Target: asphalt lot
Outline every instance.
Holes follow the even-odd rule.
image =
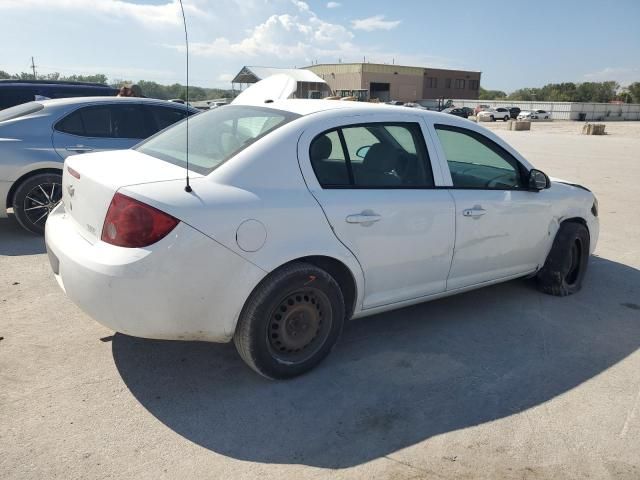
[[[299,379],[280,383],[264,380],[245,367],[232,345],[151,341],[115,334],[94,322],[67,300],[51,275],[42,240],[21,231],[13,219],[0,222],[0,478],[228,478],[299,479],[346,478],[640,479],[640,122],[606,126],[611,134],[600,138],[577,135],[579,123],[535,124],[530,132],[509,132],[500,125],[490,125],[547,174],[591,186],[600,201],[601,237],[582,291],[573,297],[557,298],[538,293],[529,281],[516,281],[350,323],[335,351],[318,369]]]

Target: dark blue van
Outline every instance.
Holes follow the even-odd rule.
[[[95,96],[115,96],[119,90],[103,84],[78,82],[22,80],[0,80],[0,110],[24,103],[36,100],[59,98]]]

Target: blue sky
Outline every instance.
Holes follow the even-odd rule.
[[[422,1],[342,0],[333,2],[314,0],[184,0],[191,43],[191,76],[193,85],[228,88],[230,79],[243,65],[302,66],[317,60],[322,63],[361,61],[364,56],[372,62],[477,70],[482,71],[482,86],[509,91],[526,86],[541,86],[548,82],[616,80],[624,85],[640,79],[640,0],[537,0],[532,2],[492,0]],[[112,79],[153,80],[163,83],[184,82],[183,33],[177,0],[0,0],[0,69],[11,72],[28,71],[31,55],[35,56],[39,73],[105,73]]]

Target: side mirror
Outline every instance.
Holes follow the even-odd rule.
[[[528,185],[530,190],[539,191],[550,187],[550,181],[548,176],[543,172],[539,170],[535,169],[531,169],[529,173]]]
[[[370,148],[370,146],[361,146],[356,152],[356,156],[360,158],[364,158],[369,150]]]

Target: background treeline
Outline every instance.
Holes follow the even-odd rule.
[[[545,101],[590,102],[606,103],[617,99],[626,103],[640,103],[640,82],[635,82],[624,88],[614,81],[604,82],[589,82],[577,83],[569,82],[548,84],[540,88],[525,88],[519,89],[509,94],[499,90],[488,90],[480,87],[479,100],[486,100]],[[145,96],[154,98],[165,99],[186,98],[186,87],[178,83],[170,85],[164,85],[151,81],[141,80],[134,82],[129,80],[113,79],[110,83],[107,76],[103,74],[62,76],[59,72],[36,76],[40,80],[78,81],[106,84],[119,88],[125,82],[139,84]],[[189,95],[191,100],[195,101],[218,98],[233,98],[232,90],[189,86]],[[33,80],[33,74],[25,72],[13,74],[0,70],[0,79],[18,79]]]
[[[539,88],[524,88],[516,90],[510,94],[497,90],[487,90],[481,87],[480,90],[479,99],[486,100],[544,101],[581,102],[596,102],[605,103],[616,100],[628,103],[640,103],[640,82],[635,82],[622,89],[617,82],[611,81],[604,82],[588,82],[578,83],[568,82],[556,84],[552,83]]]
[[[73,81],[97,83],[108,85],[118,88],[124,83],[135,83],[140,86],[144,95],[148,97],[168,100],[177,98],[186,99],[186,87],[178,83],[170,85],[164,85],[151,81],[140,80],[135,82],[130,80],[114,79],[110,82],[105,74],[83,75],[76,75],[64,76],[58,73],[37,75],[37,80],[66,81]],[[232,91],[230,90],[189,86],[189,96],[191,101],[195,101],[219,98],[232,98]],[[34,80],[33,74],[24,72],[17,74],[10,74],[4,71],[0,70],[0,79],[13,79]]]

